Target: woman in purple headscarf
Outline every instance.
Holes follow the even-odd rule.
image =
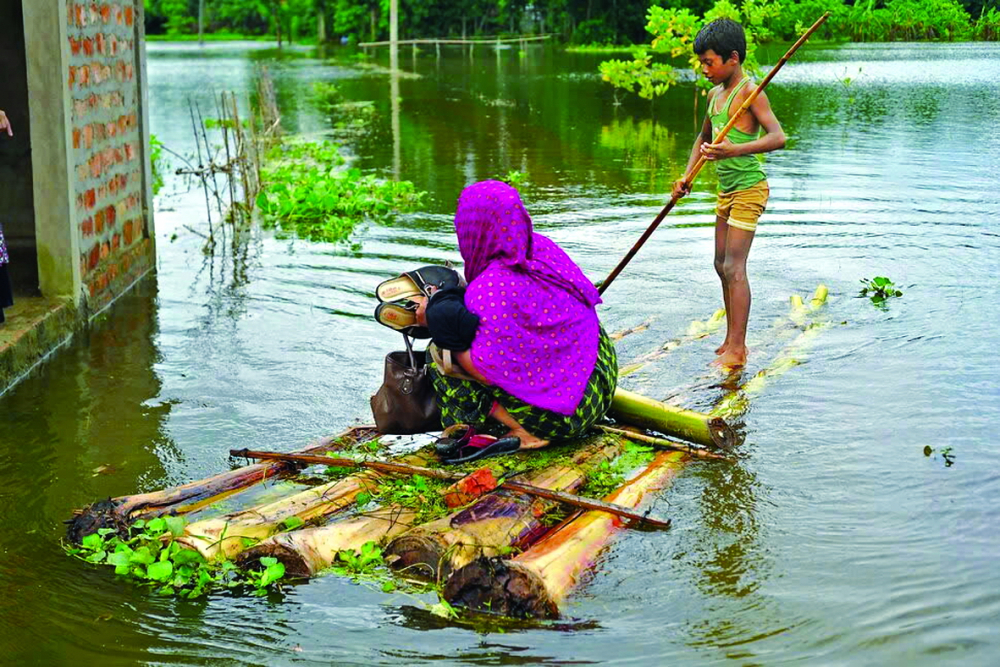
[[[426,323],[437,346],[451,351],[469,380],[447,374],[434,365],[434,383],[445,427],[460,423],[478,427],[491,417],[508,428],[507,437],[519,439],[521,449],[535,448],[583,434],[608,411],[615,391],[618,371],[613,344],[601,327],[594,307],[602,301],[595,287],[563,250],[546,237],[536,233],[516,189],[499,181],[485,181],[468,186],[459,197],[455,226],[468,284],[463,296],[458,290],[442,290],[423,303],[417,317]]]

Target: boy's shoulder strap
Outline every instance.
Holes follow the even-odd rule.
[[[736,96],[750,81],[749,77],[744,77],[742,80],[730,94],[726,102],[724,108],[720,112],[720,113],[724,112],[728,114],[730,109],[731,104]]]

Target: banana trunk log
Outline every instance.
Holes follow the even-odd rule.
[[[452,572],[482,556],[496,556],[511,548],[525,548],[550,530],[542,518],[559,503],[500,489],[485,496],[466,509],[420,526],[393,540],[384,552],[392,567],[407,574],[443,582]],[[588,470],[616,457],[622,452],[623,440],[614,436],[597,436],[573,457],[571,462],[535,472],[526,481],[535,486],[573,493],[585,483]]]
[[[74,518],[69,521],[68,539],[77,544],[86,536],[106,527],[113,528],[123,534],[135,520],[153,518],[166,515],[182,515],[199,509],[266,480],[289,476],[301,468],[296,464],[277,461],[267,461],[249,465],[201,480],[154,492],[120,497],[98,502],[74,513]],[[334,438],[325,438],[295,454],[319,454],[373,439],[379,435],[373,427],[355,427]]]
[[[374,471],[366,470],[337,481],[311,488],[274,502],[187,525],[183,535],[175,539],[183,546],[196,550],[208,560],[232,558],[244,550],[282,531],[285,522],[295,517],[305,522],[320,520],[354,505],[358,494],[371,490],[381,475]],[[429,454],[417,453],[404,458],[402,462],[417,465],[426,464]]]
[[[620,388],[616,392],[609,412],[615,419],[624,423],[657,431],[661,433],[706,446],[718,448],[729,451],[737,445],[737,435],[721,416],[701,413],[669,405]]]
[[[337,520],[327,525],[282,533],[269,538],[238,555],[237,562],[243,568],[253,567],[263,557],[275,557],[285,565],[286,575],[305,578],[314,576],[334,562],[338,553],[343,550],[358,551],[366,543],[370,541],[381,543],[398,535],[413,527],[416,516],[415,510],[394,505],[375,509],[364,514]]]
[[[584,573],[592,567],[601,551],[624,529],[620,519],[604,512],[587,511],[566,522],[522,554],[511,560],[481,558],[458,570],[447,580],[443,595],[449,603],[476,610],[523,618],[558,618],[560,604],[574,588]],[[663,452],[638,476],[607,497],[607,501],[630,507],[638,507],[646,496],[666,487],[682,469],[687,456],[680,452]]]

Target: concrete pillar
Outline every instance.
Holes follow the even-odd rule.
[[[79,265],[80,248],[75,222],[74,166],[72,162],[72,127],[70,99],[66,93],[65,73],[69,59],[66,18],[67,14],[66,0],[23,0],[24,25],[30,111],[33,181],[36,235],[40,288],[44,296],[72,296],[78,303],[83,294]]]

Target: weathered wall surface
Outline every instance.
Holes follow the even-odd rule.
[[[127,0],[116,2],[66,2],[67,37],[69,45],[69,60],[66,75],[67,88],[71,97],[72,157],[69,164],[75,197],[75,226],[79,242],[79,269],[90,313],[96,312],[109,303],[153,265],[154,260],[145,165],[147,158],[142,128],[142,0]]]

